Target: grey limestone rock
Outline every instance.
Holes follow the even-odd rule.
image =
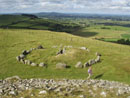
[[[92,65],[96,63],[97,62],[93,59],[88,61],[90,66],[91,65]]]
[[[39,67],[45,67],[46,66],[45,63],[43,63],[43,62],[39,64]]]
[[[57,63],[56,65],[56,69],[62,69],[67,68],[67,65],[64,63]]]
[[[37,64],[35,63],[31,63],[31,66],[37,66]]]
[[[21,57],[20,59],[20,56],[18,56],[16,57],[17,61],[20,61]]]
[[[79,61],[75,66],[77,68],[83,68],[83,66],[82,62]]]
[[[85,63],[84,64],[84,68],[88,67],[89,65],[89,63],[87,62]]]
[[[40,45],[36,48],[39,49],[44,49],[42,45]]]

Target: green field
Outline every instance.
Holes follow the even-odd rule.
[[[74,67],[76,63],[80,61],[84,63],[89,60],[96,57],[95,53],[97,52],[102,53],[101,62],[93,65],[93,74],[92,78],[102,75],[99,79],[113,80],[128,83],[130,83],[130,59],[129,61],[130,55],[130,48],[128,45],[124,45],[113,43],[108,43],[115,40],[122,38],[129,38],[130,31],[130,27],[116,26],[94,25],[94,23],[99,23],[100,20],[86,20],[85,22],[89,24],[89,27],[79,28],[80,23],[77,21],[71,20],[69,24],[69,22],[60,21],[58,24],[56,21],[43,19],[31,19],[28,17],[23,16],[14,20],[10,17],[6,22],[3,16],[0,16],[0,20],[4,19],[4,21],[0,23],[2,27],[8,25],[9,29],[0,29],[0,78],[3,79],[12,76],[17,75],[23,78],[55,78],[53,79],[60,78],[81,79],[86,79],[88,75],[87,68],[81,69],[77,69]],[[16,56],[20,55],[23,50],[28,50],[31,48],[35,48],[40,45],[44,46],[45,50],[37,50],[32,52],[27,58],[37,63],[41,62],[45,62],[47,64],[47,68],[32,67],[28,65],[25,65],[16,61]],[[71,49],[67,49],[66,55],[61,55],[57,57],[55,53],[59,50],[60,46],[69,46],[67,45],[75,47]],[[59,70],[55,68],[56,64],[62,62],[70,66],[70,68]],[[87,47],[91,52],[88,52],[78,49],[78,47],[83,47],[83,46]],[[108,42],[99,41],[94,38],[103,38]],[[129,22],[118,22],[124,24]],[[57,46],[57,48],[52,48],[53,46]],[[104,23],[108,21],[103,20]],[[42,29],[40,30],[33,30],[35,29]],[[13,25],[12,22],[16,22]],[[59,32],[64,31],[66,32]]]
[[[126,83],[130,83],[130,68],[129,66],[130,62],[129,57],[130,59],[129,51],[130,53],[130,47],[128,46],[111,43],[104,42],[92,39],[91,37],[89,38],[85,38],[76,36],[69,34],[57,32],[48,31],[40,30],[15,29],[7,29],[9,30],[4,29],[0,29],[0,58],[0,70],[1,68],[0,74],[0,78],[5,78],[10,76],[17,75],[23,78],[73,78],[80,79],[78,78],[86,79],[87,75],[87,68],[85,69],[78,69],[74,68],[74,66],[78,61],[82,61],[83,63],[87,60],[95,57],[95,53],[98,52],[102,54],[102,58],[100,63],[93,65],[93,78],[101,74],[103,74],[102,79],[112,80],[126,82]],[[31,54],[28,57],[28,58],[37,62],[44,61],[48,63],[48,67],[46,68],[32,67],[31,66],[22,64],[16,61],[16,56],[17,56],[24,50],[29,50],[30,48],[34,48],[38,46],[38,45],[42,45],[48,50],[42,51],[35,51]],[[63,47],[65,45],[70,45],[76,47],[86,46],[86,47],[90,49],[90,53],[85,55],[84,51],[78,50],[76,53],[76,51],[72,49],[73,54],[71,58],[67,56],[62,56],[56,59],[52,57],[54,56],[54,55],[57,50],[50,47],[55,46],[55,45],[60,46],[62,43]],[[59,62],[65,62],[71,66],[71,67],[67,69],[59,70],[55,69],[55,64]]]

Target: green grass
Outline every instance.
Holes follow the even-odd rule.
[[[121,36],[124,38],[130,39],[130,34],[122,34]]]
[[[10,76],[17,75],[23,78],[68,78],[72,79],[73,78],[78,79],[83,78],[81,79],[86,79],[88,75],[87,72],[87,68],[85,69],[78,69],[74,68],[74,66],[78,61],[82,61],[83,63],[89,59],[95,57],[95,53],[98,52],[102,54],[101,61],[101,62],[94,65],[93,66],[93,74],[92,78],[96,77],[98,75],[102,74],[104,75],[100,78],[102,79],[119,81],[127,83],[130,83],[130,68],[129,66],[130,62],[129,57],[130,59],[129,51],[130,53],[130,47],[125,45],[121,45],[117,44],[104,42],[96,40],[94,40],[90,37],[91,38],[85,38],[76,36],[62,32],[55,32],[44,30],[37,30],[17,29],[0,29],[0,78],[5,78]],[[35,61],[39,63],[40,62],[42,61],[48,63],[48,68],[30,67],[32,66],[22,64],[16,61],[16,56],[20,55],[20,53],[24,50],[29,50],[30,48],[34,48],[38,46],[38,45],[42,45],[47,49],[42,51],[38,50],[33,52],[26,58],[28,58]],[[71,45],[75,47],[78,47],[85,46],[90,49],[90,53],[85,52],[77,49],[71,49],[66,51],[71,52],[75,51],[72,57],[63,55],[62,54],[60,58],[55,58],[55,53],[58,49],[52,49],[51,47],[56,45],[59,46],[62,44],[63,46],[67,45]],[[60,70],[55,69],[55,64],[59,62],[65,62],[71,66],[71,68]],[[111,32],[111,36],[115,36]],[[97,36],[99,35],[94,35]]]
[[[0,26],[12,24],[12,23],[20,21],[27,20],[30,18],[28,17],[27,17],[19,15],[0,15]]]

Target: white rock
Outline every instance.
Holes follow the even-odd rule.
[[[39,94],[47,94],[47,91],[43,90],[44,91],[40,91]]]
[[[45,64],[43,62],[39,64],[39,67],[45,67]]]
[[[15,95],[16,96],[17,95],[15,91],[10,91],[9,94],[11,95]]]
[[[87,98],[83,95],[79,95],[80,98]]]
[[[104,91],[100,93],[101,96],[106,97],[106,91],[105,93]]]
[[[80,49],[84,50],[88,50],[87,49],[86,47],[80,47]]]
[[[31,66],[37,66],[37,64],[35,63],[31,63]]]

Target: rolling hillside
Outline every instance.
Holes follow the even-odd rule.
[[[17,75],[23,78],[60,78],[81,79],[79,78],[86,79],[87,77],[87,68],[81,69],[77,69],[74,67],[76,63],[80,61],[83,63],[95,57],[96,52],[102,53],[101,62],[93,65],[93,74],[92,78],[99,76],[98,79],[102,79],[119,81],[127,83],[130,83],[130,59],[129,61],[130,55],[130,47],[127,45],[122,45],[114,43],[105,42],[94,39],[97,38],[122,38],[122,34],[123,35],[129,34],[129,27],[116,26],[92,25],[88,27],[81,28],[81,26],[74,23],[78,21],[67,23],[61,21],[57,22],[56,20],[36,18],[35,19],[25,16],[8,16],[10,15],[5,16],[1,15],[0,18],[0,23],[1,27],[0,32],[0,70],[1,68],[0,74],[0,78],[4,79],[5,78],[10,76]],[[31,48],[35,48],[40,45],[41,45],[46,49],[42,51],[38,50],[31,53],[27,58],[37,63],[42,62],[47,63],[47,68],[34,67],[20,63],[16,61],[16,56],[20,55],[23,50],[28,50]],[[61,55],[57,57],[56,54],[61,46],[71,46],[74,48],[68,49],[66,55]],[[64,62],[71,67],[66,69],[61,70],[57,70],[55,67],[58,62]],[[86,52],[79,49],[76,49],[80,47],[87,47],[91,52]],[[55,46],[58,48],[51,48]],[[65,32],[71,33],[69,34]],[[39,29],[41,30],[34,30]]]
[[[102,77],[99,78],[103,79],[112,80],[126,82],[126,83],[130,83],[130,78],[129,80],[130,74],[130,68],[129,66],[130,62],[129,57],[130,59],[129,51],[130,53],[130,47],[125,45],[121,45],[117,44],[104,42],[92,39],[93,38],[84,38],[76,36],[69,34],[49,31],[41,30],[37,30],[17,29],[10,29],[6,30],[4,29],[0,29],[0,58],[0,67],[1,71],[0,74],[0,78],[5,78],[10,76],[17,75],[23,78],[75,78],[79,78],[86,79],[87,75],[87,68],[85,69],[76,69],[74,66],[79,60],[84,63],[87,60],[95,57],[95,53],[98,52],[102,54],[101,61],[101,62],[94,65],[93,68],[93,79],[97,76],[102,74]],[[48,50],[42,51],[36,51],[31,54],[28,58],[35,61],[36,62],[42,61],[46,61],[48,67],[46,68],[33,67],[31,66],[22,64],[16,61],[16,56],[17,56],[24,50],[29,50],[30,48],[34,48],[38,46],[38,45],[42,45]],[[59,48],[57,50],[53,49],[52,50],[52,46],[60,46],[62,43],[62,46],[66,46],[70,45],[74,47],[80,47],[84,46],[90,49],[90,53],[85,55],[83,51],[78,51],[81,53],[77,53],[73,50],[70,51],[74,53],[74,57],[71,57],[71,59],[66,56],[61,56],[60,58],[54,59],[54,56],[51,54],[55,54],[55,53]],[[71,67],[67,69],[59,70],[55,69],[55,64],[59,62],[65,62],[71,66]],[[83,58],[86,57],[86,59],[80,59]]]

